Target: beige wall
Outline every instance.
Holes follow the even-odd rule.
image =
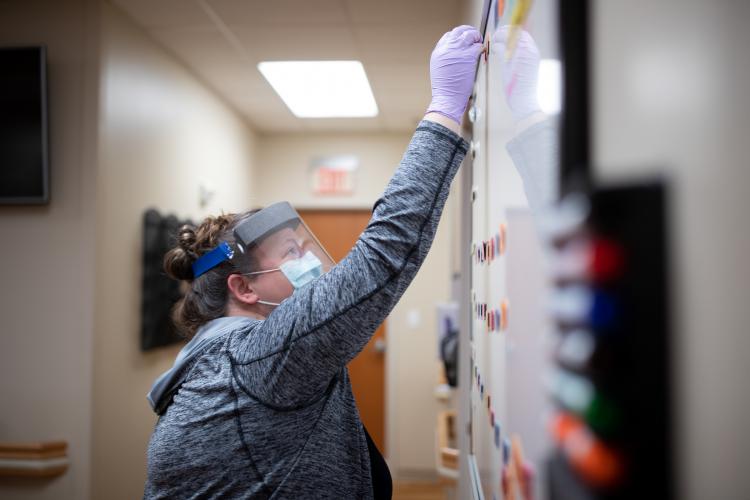
[[[96,62],[95,11],[86,0],[68,2],[19,0],[0,3],[0,46],[44,44],[48,50],[49,113],[50,119],[51,196],[49,206],[0,207],[0,232],[3,236],[0,272],[3,288],[0,310],[0,441],[27,441],[62,439],[69,441],[71,465],[65,476],[46,481],[0,482],[0,498],[34,498],[38,499],[87,498],[89,477],[89,431],[91,420],[91,341],[93,332],[94,254],[94,215],[95,143],[86,139],[95,135],[96,101],[87,97],[96,94]]]
[[[415,280],[394,310],[387,323],[386,400],[386,439],[387,457],[394,474],[403,476],[428,475],[434,472],[434,424],[437,412],[441,407],[433,395],[438,373],[435,325],[435,304],[450,299],[450,214],[446,213],[441,222],[433,248]],[[256,176],[258,202],[263,205],[286,198],[296,206],[310,208],[371,208],[397,167],[412,134],[281,134],[260,137]],[[354,194],[349,197],[316,197],[311,192],[309,174],[310,159],[318,155],[355,154],[361,159]]]
[[[139,351],[141,258],[141,215],[149,207],[196,219],[210,213],[241,210],[252,203],[251,192],[252,161],[255,145],[254,136],[239,117],[115,8],[104,5],[102,22],[102,53],[100,133],[100,168],[97,186],[97,219],[96,300],[94,358],[94,397],[92,471],[92,497],[97,499],[134,498],[142,496],[145,478],[146,447],[156,419],[144,398],[153,380],[172,363],[179,346],[145,353]],[[216,195],[206,207],[199,206],[198,192],[201,181],[213,187]]]
[[[371,208],[376,199],[380,195],[400,160],[410,139],[410,134],[396,133],[370,133],[334,134],[326,133],[294,134],[263,135],[257,158],[257,195],[259,204],[264,205],[280,200],[287,199],[297,207],[310,208]],[[351,196],[316,196],[312,193],[309,167],[312,157],[352,153],[360,158],[360,166],[356,174],[354,192]]]

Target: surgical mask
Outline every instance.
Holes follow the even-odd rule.
[[[321,262],[311,251],[307,251],[301,258],[287,261],[280,265],[280,269],[296,290],[323,274],[323,266]]]
[[[277,271],[281,271],[286,277],[295,289],[300,288],[323,274],[323,263],[311,251],[307,251],[301,258],[287,261],[283,263],[277,268],[261,271],[251,272],[242,274],[249,275],[262,274]],[[275,306],[281,305],[276,303],[260,300],[258,300],[258,303]]]

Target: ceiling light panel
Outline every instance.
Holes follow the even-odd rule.
[[[363,66],[360,61],[265,61],[258,64],[258,69],[296,117],[305,118],[373,117],[378,115],[378,108]]]

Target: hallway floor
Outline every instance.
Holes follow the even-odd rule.
[[[393,500],[445,500],[443,487],[439,483],[433,482],[410,482],[396,481],[394,483]]]

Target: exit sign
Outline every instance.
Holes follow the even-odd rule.
[[[351,195],[354,193],[355,181],[355,175],[359,165],[359,160],[357,156],[351,155],[334,156],[315,158],[311,163],[311,173],[312,189],[314,194],[322,196],[341,195]]]

